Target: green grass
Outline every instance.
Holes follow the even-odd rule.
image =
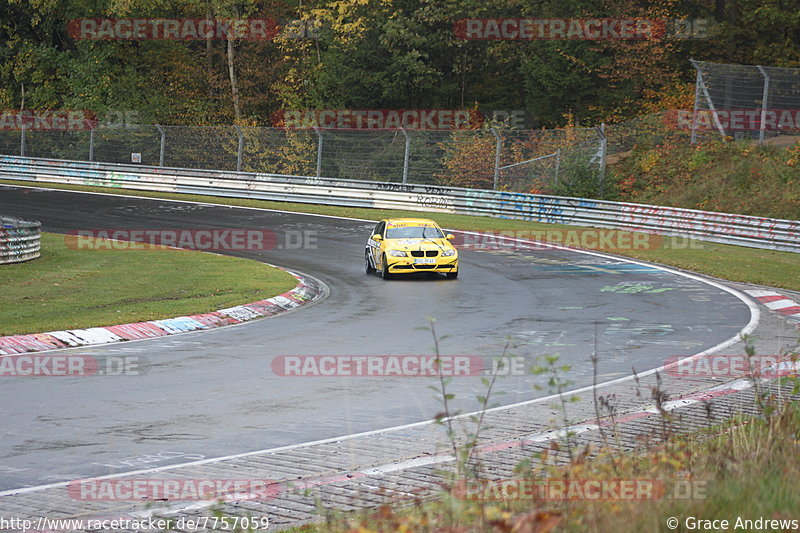
[[[68,247],[64,235],[42,234],[42,257],[25,263],[0,266],[0,336],[118,324],[196,314],[264,299],[291,290],[297,281],[286,272],[255,261],[199,252],[167,249],[131,251],[119,250],[76,250]]]
[[[685,249],[615,250],[614,254],[693,271],[728,280],[795,290],[800,290],[800,253],[782,252],[696,241],[690,241],[691,246]],[[441,226],[453,229],[494,232],[506,230],[527,231],[568,229],[574,230],[580,227],[486,217],[433,213],[424,213],[408,211],[342,207],[191,195],[59,184],[49,184],[1,180],[2,183],[94,192],[112,192],[116,194],[192,201],[310,213],[374,220],[382,218],[405,216],[423,216],[436,220]]]
[[[677,267],[682,269],[701,273],[723,279],[800,291],[800,253],[783,252],[704,242],[701,250],[671,250],[663,249],[649,250],[645,252],[629,251],[624,254],[630,257]]]

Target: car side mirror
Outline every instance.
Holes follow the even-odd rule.
[[[446,237],[447,240],[454,240],[455,236],[452,234],[447,234]]]
[[[382,236],[379,234],[375,234],[371,237],[373,241],[378,241],[378,242],[383,240]]]

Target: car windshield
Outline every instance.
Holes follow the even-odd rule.
[[[386,233],[386,239],[436,239],[443,238],[442,231],[433,226],[389,226]]]

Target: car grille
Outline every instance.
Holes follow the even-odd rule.
[[[421,250],[410,251],[412,257],[434,257],[438,256],[438,251],[436,250],[421,251]]]

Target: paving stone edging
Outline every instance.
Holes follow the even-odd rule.
[[[146,339],[240,324],[252,320],[275,316],[294,311],[306,305],[323,300],[328,294],[327,286],[315,278],[278,267],[297,279],[297,285],[291,290],[280,295],[254,302],[218,310],[213,312],[142,322],[91,328],[54,331],[43,333],[0,337],[0,355],[12,355],[76,347]]]

